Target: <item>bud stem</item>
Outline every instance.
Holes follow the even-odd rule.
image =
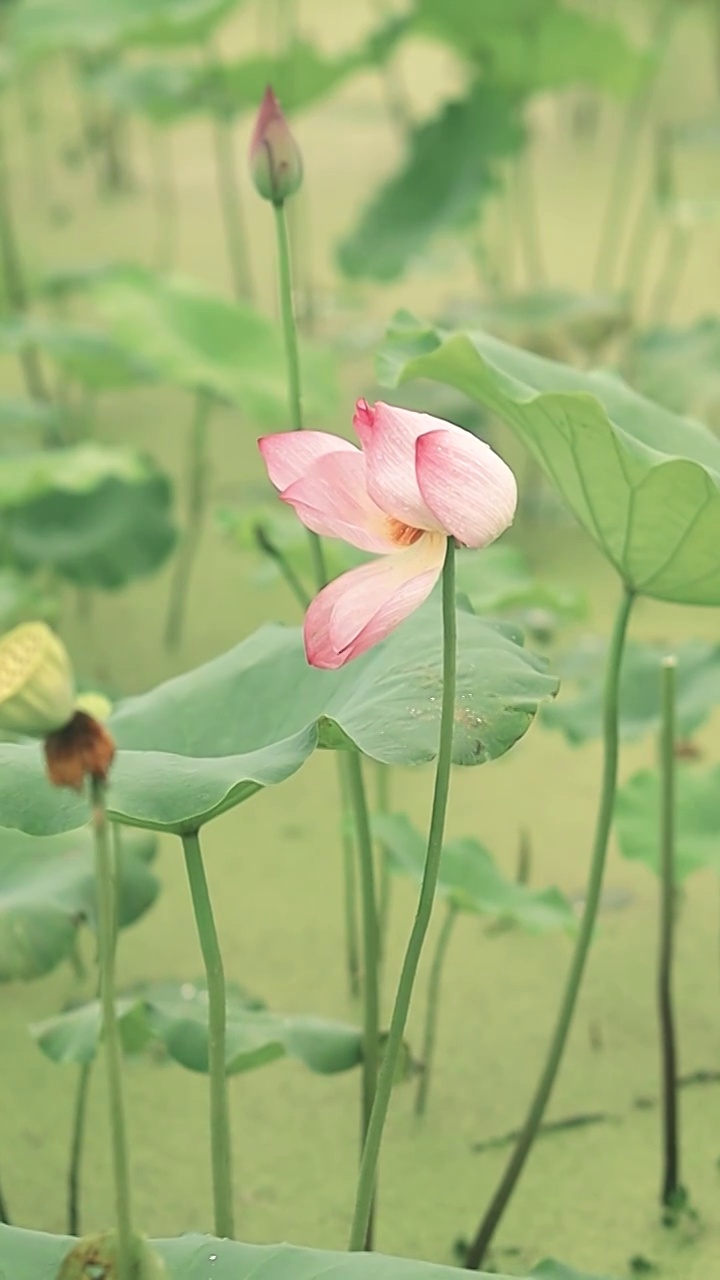
[[[273,203],[275,223],[278,261],[279,295],[286,356],[290,417],[293,430],[303,430],[303,418],[300,369],[296,320],[294,311],[289,239],[284,201]],[[327,573],[321,541],[316,533],[308,531],[313,569],[318,589],[327,583]]]
[[[95,843],[95,867],[98,908],[98,942],[103,1036],[108,1088],[114,1180],[117,1234],[118,1280],[131,1280],[133,1249],[127,1147],[121,1072],[121,1047],[116,1015],[115,976],[116,934],[116,882],[109,842],[103,781],[95,776],[91,781],[92,824]]]
[[[231,124],[220,118],[213,120],[213,129],[216,175],[235,295],[239,301],[252,301],[254,295],[247,244],[244,216],[236,167],[234,144],[234,132]]]

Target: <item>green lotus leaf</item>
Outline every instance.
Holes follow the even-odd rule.
[[[693,872],[704,868],[720,873],[720,767],[702,769],[690,764],[682,764],[677,767],[676,784],[676,825],[675,870],[677,882],[682,882]],[[660,780],[657,771],[644,771],[635,775],[621,787],[616,798],[615,827],[620,850],[627,859],[642,862],[658,875],[660,862]]]
[[[79,585],[114,589],[157,570],[173,549],[176,533],[172,518],[172,493],[169,481],[150,461],[134,451],[91,444],[0,458],[0,524],[5,544],[17,565],[28,572],[46,568]]]
[[[610,1276],[602,1277],[583,1272],[582,1273],[564,1264],[552,1259],[547,1259],[536,1266],[531,1273],[531,1280],[611,1280]]]
[[[0,325],[0,351],[17,352],[28,347],[37,347],[67,375],[91,391],[123,390],[153,381],[156,375],[154,369],[140,354],[124,348],[109,335],[96,329],[28,316],[15,318]]]
[[[579,371],[515,348],[484,333],[449,333],[423,326],[406,313],[399,314],[379,358],[381,378],[394,385],[420,376],[452,385],[500,416],[533,454],[557,490],[629,587],[639,593],[678,603],[714,605],[720,603],[720,442],[698,422],[677,416],[638,395],[614,375]]]
[[[198,66],[164,62],[136,64],[117,63],[87,70],[83,80],[89,92],[121,111],[135,112],[144,116],[157,125],[173,124],[186,117],[203,110],[203,103],[198,94],[198,86],[204,69]]]
[[[413,23],[417,29],[445,41],[464,58],[489,69],[497,82],[516,86],[526,92],[587,84],[622,97],[637,91],[640,81],[653,67],[652,59],[629,42],[622,26],[553,0],[483,0],[482,15],[466,0],[416,0]]]
[[[190,281],[165,278],[141,267],[119,266],[86,275],[85,284],[102,320],[122,349],[151,366],[160,380],[194,392],[203,391],[237,407],[258,423],[269,428],[287,427],[288,417],[284,346],[281,329],[248,304],[241,304],[213,295]],[[314,421],[332,415],[338,403],[334,362],[328,353],[310,346],[302,352],[307,417]]]
[[[576,293],[549,288],[504,298],[492,303],[463,302],[447,308],[442,318],[443,327],[481,329],[542,356],[561,359],[573,353],[595,353],[607,342],[628,327],[630,317],[623,299],[609,296]]]
[[[484,615],[505,612],[522,607],[548,610],[561,616],[576,617],[584,613],[584,602],[578,593],[538,579],[531,571],[525,556],[520,549],[503,541],[489,547],[479,556],[471,552],[459,552],[456,561],[457,590],[469,598],[474,611]]]
[[[571,905],[557,888],[534,890],[504,877],[489,851],[476,840],[468,837],[447,841],[443,848],[437,888],[438,894],[457,910],[494,917],[499,921],[511,923],[532,932],[546,932],[558,928],[568,930],[574,928],[575,918]],[[389,855],[391,869],[397,874],[408,876],[418,883],[422,881],[428,842],[404,814],[375,815],[373,822],[374,834]]]
[[[449,1266],[371,1253],[344,1253],[316,1250],[287,1244],[271,1245],[253,1245],[189,1233],[175,1239],[150,1242],[167,1266],[171,1278],[178,1280],[206,1280],[210,1273],[214,1280],[249,1280],[261,1273],[264,1280],[314,1280],[331,1270],[336,1280],[457,1280],[457,1269]],[[55,1280],[61,1264],[76,1241],[72,1237],[53,1236],[0,1224],[0,1262],[14,1280]],[[506,1276],[495,1274],[492,1280],[511,1280]],[[574,1280],[593,1280],[575,1275]],[[560,1272],[556,1280],[565,1280]],[[488,1279],[481,1273],[480,1280]]]
[[[0,431],[6,439],[6,434],[15,429],[25,432],[29,429],[45,434],[52,434],[58,431],[63,421],[63,413],[57,406],[19,396],[0,396]]]
[[[399,171],[391,177],[362,213],[358,224],[338,249],[341,269],[349,276],[365,276],[387,281],[397,278],[423,252],[434,235],[466,229],[476,222],[482,201],[499,188],[501,163],[521,149],[524,141],[520,95],[490,82],[477,83],[466,98],[444,104],[434,118],[414,129],[410,138],[408,154]]]
[[[4,568],[0,570],[0,634],[24,622],[31,621],[45,621],[54,626],[59,622],[62,606],[59,587],[46,585],[40,580],[40,574],[37,579],[13,569]]]
[[[223,18],[238,4],[239,0],[149,0],[64,0],[60,5],[54,0],[23,0],[22,4],[13,7],[8,17],[8,41],[11,48],[23,58],[37,58],[63,52],[108,53],[124,45],[165,46],[201,42],[206,39]]]
[[[605,642],[593,642],[557,659],[564,684],[576,680],[578,687],[576,695],[562,697],[557,704],[542,709],[542,723],[547,727],[560,730],[572,746],[602,737],[602,709],[606,646]],[[621,673],[619,730],[622,739],[630,741],[659,731],[661,722],[660,687],[661,660],[669,654],[668,646],[632,643],[626,646]],[[677,661],[676,690],[676,719],[678,735],[690,738],[706,720],[720,700],[720,646],[697,640],[670,648]]]
[[[70,954],[74,947],[78,928],[83,923],[94,928],[96,913],[92,832],[85,828],[50,837],[30,837],[19,831],[0,828],[0,982],[39,977],[53,969]],[[119,855],[118,898],[118,920],[121,927],[129,926],[142,916],[154,902],[159,891],[159,883],[148,864],[148,853],[154,854],[155,840],[146,833],[124,832]]]
[[[275,1014],[232,988],[227,991],[226,1062],[227,1075],[239,1074],[286,1056],[297,1059],[315,1073],[332,1074],[354,1068],[362,1058],[362,1032],[353,1026],[313,1016]],[[206,1073],[208,1069],[208,1011],[207,990],[201,985],[168,982],[148,985],[117,1001],[117,1012],[126,1051],[135,1052],[152,1043],[162,1046],[172,1060],[192,1071]],[[40,1048],[52,1061],[83,1063],[93,1060],[101,1037],[102,1013],[98,1000],[35,1024],[30,1029]]]
[[[336,672],[319,671],[307,665],[300,629],[267,624],[228,653],[141,696],[124,700],[114,710],[108,725],[120,749],[110,779],[107,807],[112,818],[133,825],[180,833],[195,830],[267,785],[280,782],[298,770],[316,746],[357,749],[382,762],[410,765],[431,761],[436,754],[442,691],[442,639],[437,594],[384,642]],[[522,649],[516,629],[459,612],[458,678],[453,756],[457,764],[477,765],[503,754],[528,730],[540,702],[556,693],[557,680],[545,671],[545,662]],[[45,781],[38,746],[0,743],[0,813],[6,825],[43,835],[81,825],[88,815],[85,801],[60,794]]]
[[[272,83],[285,111],[289,113],[308,107],[329,93],[343,80],[367,63],[367,55],[363,46],[342,56],[330,57],[306,42],[297,42],[292,51],[279,56],[259,55],[238,61],[209,64],[200,73],[196,87],[196,100],[211,114],[229,119],[248,111],[256,111],[268,83]]]

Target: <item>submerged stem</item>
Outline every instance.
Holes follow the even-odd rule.
[[[212,405],[211,397],[203,392],[197,392],[188,445],[186,469],[187,507],[186,525],[178,552],[170,592],[165,633],[165,647],[170,650],[177,648],[182,638],[192,572],[202,532],[206,508],[208,471],[207,428]]]
[[[115,880],[105,809],[104,782],[94,777],[91,782],[92,820],[95,844],[95,868],[98,909],[98,954],[102,1015],[102,1030],[106,1064],[112,1147],[118,1254],[118,1280],[131,1280],[133,1245],[127,1147],[121,1069],[121,1045],[116,1013],[115,972],[116,932],[116,903]]]
[[[437,1030],[440,986],[444,962],[451,935],[457,916],[457,908],[449,902],[444,922],[439,933],[429,979],[422,1056],[422,1068],[415,1100],[415,1114],[420,1115],[425,1113],[429,1091]]]
[[[443,694],[434,793],[424,873],[415,918],[409,938],[398,985],[391,1022],[383,1057],[359,1175],[349,1249],[357,1251],[363,1248],[373,1203],[378,1159],[395,1075],[420,958],[432,911],[442,848],[452,762],[457,652],[457,624],[455,600],[455,553],[453,540],[449,537],[443,571]]]
[[[234,1238],[234,1222],[232,1176],[232,1156],[226,1068],[226,994],[224,968],[209,892],[198,833],[194,832],[182,835],[183,847],[198,936],[204,962],[208,999],[208,1063],[210,1094],[210,1130],[215,1234],[221,1238]]]
[[[672,979],[674,940],[675,890],[675,709],[676,658],[668,657],[663,660],[661,671],[661,698],[662,720],[660,739],[661,802],[660,807],[660,922],[658,978],[658,1001],[661,1056],[663,1136],[663,1167],[661,1199],[665,1206],[674,1207],[680,1189],[677,1093],[677,1057],[672,992]]]
[[[620,671],[628,623],[634,597],[631,591],[625,588],[615,621],[607,662],[604,695],[603,730],[604,756],[601,790],[584,911],[555,1027],[546,1059],[526,1118],[508,1164],[468,1251],[466,1266],[471,1269],[479,1268],[512,1196],[538,1132],[558,1073],[573,1018],[593,934],[600,900],[617,780],[619,692]]]

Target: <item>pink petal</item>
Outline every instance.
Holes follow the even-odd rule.
[[[415,446],[417,439],[425,433],[439,429],[460,433],[461,429],[433,416],[402,409],[379,402],[371,406],[361,399],[357,404],[353,424],[361,442],[367,462],[368,490],[376,502],[389,514],[413,526],[429,530],[441,530],[438,520],[425,501],[418,485],[415,461]]]
[[[479,548],[493,542],[513,521],[517,503],[517,487],[514,474],[504,461],[486,444],[468,432],[439,429],[424,434],[416,440],[416,468],[420,491],[434,517],[443,528],[465,546]]]
[[[321,457],[309,467],[305,474],[281,493],[282,500],[292,506],[301,521],[319,535],[342,539],[354,546],[367,551],[385,553],[397,551],[397,544],[392,540],[388,517],[373,501],[367,492],[365,459],[360,451],[353,448],[352,452],[334,452]]]
[[[438,580],[444,560],[446,540],[442,535],[428,535],[406,550],[383,558],[345,573],[324,588],[313,600],[306,613],[304,627],[305,646],[308,662],[315,667],[335,670],[383,639],[423,603]]]
[[[271,483],[281,491],[300,478],[316,460],[333,452],[359,452],[355,446],[341,437],[319,431],[293,431],[273,434],[259,439],[258,446],[266,466]]]

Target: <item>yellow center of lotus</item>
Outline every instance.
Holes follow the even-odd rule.
[[[41,623],[29,623],[16,628],[0,641],[0,701],[5,701],[12,697],[32,676],[42,658],[46,645],[47,627]]]

